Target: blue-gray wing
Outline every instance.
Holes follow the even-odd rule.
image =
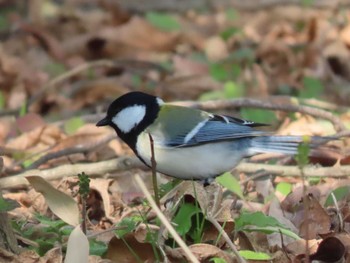
[[[217,115],[213,115],[213,117],[203,122],[191,131],[186,134],[180,135],[168,141],[167,146],[174,147],[188,147],[207,143],[214,142],[232,140],[240,138],[244,138],[253,137],[264,135],[269,135],[270,133],[265,131],[255,130],[254,127],[261,126],[267,126],[264,124],[256,123],[235,118],[226,116]]]

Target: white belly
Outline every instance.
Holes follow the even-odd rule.
[[[234,142],[223,142],[219,143],[214,143],[206,144],[194,147],[187,147],[182,148],[166,147],[154,145],[156,164],[157,171],[167,175],[182,179],[194,179],[201,180],[215,176],[230,170],[238,164],[244,156],[237,154],[237,151],[234,151]],[[137,142],[136,146],[139,156],[151,167],[151,153],[150,142],[148,134],[141,134]]]

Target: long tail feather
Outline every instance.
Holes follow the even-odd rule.
[[[251,147],[248,152],[253,155],[259,153],[278,153],[292,155],[297,154],[298,145],[303,142],[303,136],[261,136],[252,138],[251,143]],[[311,155],[316,152],[312,150],[319,146],[333,139],[332,137],[322,137],[312,136],[310,141]]]

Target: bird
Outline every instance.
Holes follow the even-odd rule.
[[[202,110],[165,103],[162,98],[138,91],[131,91],[117,98],[109,105],[106,116],[97,122],[96,126],[109,126],[113,128],[121,140],[125,142],[145,165],[152,168],[152,157],[154,157],[156,165],[156,171],[166,175],[184,180],[200,180],[206,185],[210,184],[216,177],[234,168],[245,158],[261,153],[277,153],[291,155],[296,154],[298,146],[303,140],[303,136],[278,136],[268,131],[256,128],[267,125],[230,116],[210,113]]]

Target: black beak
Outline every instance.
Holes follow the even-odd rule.
[[[96,125],[97,126],[106,126],[110,124],[109,118],[108,120],[106,116],[105,118],[99,121]]]

